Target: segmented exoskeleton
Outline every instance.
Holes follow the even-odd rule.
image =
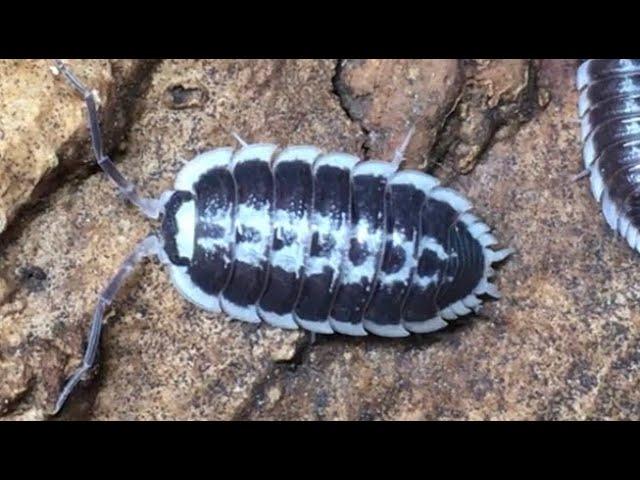
[[[578,109],[581,122],[581,132],[583,144],[583,158],[585,166],[590,175],[591,187],[594,196],[601,204],[607,223],[625,239],[633,249],[640,250],[640,60],[630,59],[587,60],[580,65],[577,75],[577,86],[580,92]]]
[[[103,151],[94,96],[61,61],[56,66],[86,100],[93,147],[98,163],[124,194],[150,218],[163,217],[161,231],[140,242],[101,295],[95,312],[83,364],[65,385],[56,407],[57,412],[82,375],[94,364],[105,309],[135,264],[144,257],[154,255],[169,267],[173,283],[184,297],[208,311],[224,312],[232,318],[290,329],[302,328],[312,332],[395,337],[438,330],[460,316],[477,311],[482,303],[481,295],[500,296],[491,281],[493,263],[503,260],[512,250],[492,250],[497,241],[486,224],[470,212],[471,204],[456,191],[441,186],[436,178],[416,170],[398,170],[409,135],[392,162],[366,160],[344,153],[324,153],[316,146],[292,146],[281,148],[271,144],[247,144],[239,139],[242,146],[220,148],[200,154],[185,165],[176,178],[174,189],[161,195],[158,200],[139,198],[133,185],[123,178]]]
[[[497,242],[485,224],[469,211],[472,205],[455,191],[440,186],[436,178],[415,170],[398,170],[393,162],[365,161],[344,153],[323,153],[314,146],[293,146],[278,151],[276,144],[247,145],[239,149],[221,148],[199,155],[181,170],[166,206],[161,237],[174,284],[185,297],[208,311],[223,311],[234,318],[250,322],[264,321],[274,326],[293,329],[300,327],[317,333],[359,335],[373,334],[395,337],[438,330],[450,321],[480,307],[480,294],[498,295],[490,280],[492,263],[503,259],[509,250],[494,251],[489,247]]]

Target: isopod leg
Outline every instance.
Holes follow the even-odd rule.
[[[249,146],[248,142],[245,141],[239,134],[235,132],[231,132],[231,134],[236,141],[244,148]]]
[[[405,137],[401,145],[395,150],[393,158],[391,163],[397,168],[399,167],[404,160],[404,155],[409,144],[411,139],[415,132],[415,125],[412,125]]]
[[[85,374],[94,366],[98,350],[105,310],[108,305],[112,302],[120,288],[136,266],[143,258],[160,254],[162,247],[160,239],[152,235],[140,242],[122,264],[115,275],[100,294],[93,316],[92,323],[89,331],[86,350],[84,354],[82,363],[67,381],[57,400],[53,414],[57,414],[61,409],[69,395]]]
[[[55,60],[55,66],[57,70],[61,72],[70,84],[83,98],[85,102],[88,114],[88,121],[93,151],[98,164],[108,177],[116,184],[122,195],[139,208],[147,216],[154,219],[158,218],[162,210],[164,204],[164,200],[141,198],[136,191],[134,184],[129,181],[121,174],[112,161],[105,153],[103,149],[103,141],[98,118],[95,94],[83,84],[69,68],[69,67],[60,60]]]
[[[572,184],[584,178],[589,176],[591,174],[591,170],[587,168],[585,168],[580,172],[574,175],[573,175],[570,180]]]

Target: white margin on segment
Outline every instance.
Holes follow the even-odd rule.
[[[352,336],[364,336],[368,335],[368,333],[363,326],[362,323],[363,322],[354,324],[347,322],[340,322],[336,320],[330,316],[329,321],[332,328],[335,332],[340,334]]]
[[[476,287],[473,289],[472,294],[477,295],[486,294],[497,299],[502,297],[496,286],[490,282],[490,278],[494,275],[494,271],[491,264],[503,261],[516,251],[512,248],[506,248],[494,251],[491,247],[499,242],[491,232],[488,226],[485,228],[479,229],[482,233],[472,236],[483,246],[484,266],[484,271],[483,276]],[[467,306],[477,303],[468,297],[463,300],[463,305],[466,301]],[[480,307],[481,301],[477,299],[480,303],[475,307],[469,307],[476,312]],[[469,231],[471,231],[464,215],[460,218],[466,224]],[[482,221],[476,217],[477,221]]]
[[[594,164],[588,167],[588,169],[590,172],[590,182],[591,190],[592,194],[598,203],[602,202],[601,201],[604,188],[604,183],[601,174],[600,175],[599,161]]]
[[[315,176],[318,169],[323,166],[330,166],[350,171],[351,172],[354,167],[361,160],[352,154],[332,152],[319,155],[314,163],[313,172]]]
[[[365,329],[369,332],[379,336],[393,338],[397,338],[409,336],[410,332],[403,327],[401,323],[393,325],[381,325],[373,322],[363,317],[363,325]]]
[[[170,277],[173,284],[180,294],[194,304],[205,310],[217,313],[221,312],[221,310],[218,296],[208,294],[203,291],[196,285],[193,282],[187,271],[187,267],[170,264]]]
[[[400,185],[405,184],[413,186],[422,191],[429,196],[433,193],[433,189],[441,184],[437,178],[422,172],[413,170],[400,170],[392,176],[387,185]]]
[[[448,326],[448,323],[443,320],[439,315],[433,318],[422,322],[405,322],[405,328],[413,333],[429,333],[437,331]]]
[[[472,208],[472,203],[458,192],[450,188],[443,187],[439,187],[429,193],[429,197],[435,200],[443,202],[448,204],[455,210],[461,214],[466,212]]]
[[[194,186],[203,174],[217,167],[228,167],[230,163],[234,151],[232,147],[224,147],[201,153],[185,164],[177,174],[174,186],[175,190],[189,191],[195,194]]]
[[[220,295],[220,305],[222,309],[226,314],[234,319],[250,323],[260,323],[261,321],[257,313],[257,309],[255,305],[249,305],[245,307],[237,305],[224,297],[224,295]]]
[[[581,91],[579,95],[578,102],[578,114],[581,119],[589,110],[592,106],[589,97],[591,85],[589,85]]]
[[[306,320],[301,319],[294,314],[294,317],[299,326],[306,330],[316,333],[327,334],[331,334],[335,333],[331,327],[328,321],[319,322]]]
[[[482,278],[470,294],[440,310],[435,317],[424,322],[403,322],[407,329],[415,333],[428,333],[441,329],[449,324],[444,320],[451,321],[473,312],[478,313],[483,302],[477,295],[487,294],[495,298],[500,298],[500,294],[494,284],[490,283],[489,279],[495,273],[491,264],[503,261],[515,251],[511,247],[495,251],[489,247],[497,243],[497,239],[490,233],[491,229],[478,217],[468,211],[472,208],[471,203],[458,192],[444,187],[438,187],[428,195],[448,204],[460,213],[459,220],[464,224],[471,235],[483,247],[484,265],[484,270]]]
[[[577,71],[576,77],[576,81],[577,89],[580,91],[588,85],[592,80],[588,72],[592,62],[591,58],[580,65]]]
[[[580,130],[581,138],[581,142],[585,143],[584,142],[589,135],[593,127],[591,123],[590,115],[588,114],[587,114],[580,119],[580,123],[581,131]],[[584,158],[584,153],[583,155],[583,160]]]
[[[252,160],[261,160],[266,162],[271,166],[271,161],[274,154],[278,148],[278,146],[274,144],[251,144],[238,150],[234,153],[230,163],[231,172],[240,163]]]
[[[620,218],[620,214],[617,206],[610,198],[608,190],[604,190],[601,201],[601,208],[606,221],[611,229],[618,232],[618,222]]]
[[[258,306],[257,309],[259,317],[266,323],[274,327],[280,328],[284,329],[295,330],[299,328],[298,324],[295,321],[292,313],[288,313],[280,315],[274,312],[270,312],[265,310]]]
[[[354,177],[358,175],[380,177],[388,177],[398,169],[391,163],[378,160],[370,160],[361,162],[354,166],[352,173]]]
[[[314,146],[306,145],[302,145],[298,146],[289,146],[283,149],[276,157],[274,161],[274,167],[280,163],[295,161],[301,161],[308,164],[313,164],[317,158],[323,154],[322,150]]]

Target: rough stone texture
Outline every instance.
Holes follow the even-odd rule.
[[[423,158],[431,149],[438,133],[452,109],[462,87],[463,73],[458,60],[345,60],[340,63],[334,82],[343,104],[350,117],[359,123],[367,135],[365,147],[368,158],[391,159],[396,148],[401,145],[411,126],[415,124],[416,130],[406,151],[407,165],[414,166],[423,163]]]
[[[117,199],[112,186],[102,175],[94,175],[82,182],[70,183],[52,195],[48,207],[36,215],[0,256],[4,271],[16,288],[0,308],[0,357],[14,380],[11,389],[0,390],[12,418],[40,418],[50,410],[65,376],[78,364],[96,295],[137,240],[146,235],[150,227],[140,215]],[[270,376],[273,365],[293,358],[299,345],[305,342],[304,334],[229,322],[225,317],[203,313],[179,297],[159,265],[145,265],[134,275],[112,311],[114,327],[106,330],[102,372],[94,387],[81,396],[80,408],[71,409],[74,417],[83,417],[92,403],[94,418],[232,418],[252,397],[254,388]],[[329,149],[360,151],[362,140],[359,128],[348,120],[331,88],[336,62],[250,61],[165,61],[153,75],[150,89],[137,106],[143,112],[129,134],[128,150],[119,163],[123,173],[137,183],[144,194],[157,195],[170,187],[183,162],[211,147],[235,143],[229,133],[233,129],[249,140],[321,144]],[[78,99],[74,104],[79,116],[83,106]]]
[[[88,138],[85,116],[82,110],[78,109],[72,88],[59,88],[59,83],[50,69],[52,62],[48,60],[0,60],[0,235],[20,208],[47,192],[51,185],[53,174],[64,175],[78,168],[80,163],[87,160],[88,144],[82,141]],[[123,101],[133,88],[137,88],[141,76],[148,72],[150,62],[118,61],[112,64],[107,61],[93,60],[81,63],[77,73],[99,92],[104,112],[105,137],[111,141],[119,138],[127,125],[127,102]]]
[[[430,160],[442,167],[448,177],[461,173],[469,173],[492,142],[498,139],[505,140],[516,132],[521,125],[530,119],[540,106],[544,108],[548,94],[544,88],[537,88],[534,61],[515,59],[513,60],[468,60],[461,62],[464,73],[464,85],[459,94],[454,108],[445,120],[444,126],[439,133],[439,140],[431,153]]]
[[[536,87],[535,62],[525,60],[345,60],[340,63],[334,82],[345,109],[351,118],[360,124],[367,137],[364,154],[369,158],[389,159],[405,137],[411,125],[417,126],[407,150],[405,165],[409,168],[421,168],[441,171],[441,178],[450,179],[460,173],[469,173],[482,155],[495,139],[507,139],[540,108],[548,103],[548,91]]]
[[[482,314],[436,335],[399,340],[321,337],[311,346],[305,334],[251,326],[199,311],[176,294],[158,263],[147,263],[133,276],[110,311],[99,373],[70,403],[62,418],[140,419],[640,419],[640,293],[629,287],[640,283],[639,257],[607,228],[585,182],[570,181],[581,167],[574,81],[576,61],[475,61],[445,63],[360,61],[340,64],[336,61],[164,61],[152,75],[149,92],[128,107],[142,113],[129,132],[127,151],[117,157],[120,168],[150,196],[169,188],[182,161],[207,148],[231,143],[227,131],[234,130],[251,141],[304,142],[376,156],[392,153],[408,122],[418,120],[418,139],[411,144],[409,164],[417,164],[413,153],[431,142],[426,158],[435,159],[434,170],[468,195],[501,240],[518,251],[500,270],[497,279],[505,298],[487,305]],[[116,199],[111,184],[100,174],[69,182],[47,197],[45,206],[22,219],[25,224],[0,255],[0,416],[11,419],[45,419],[65,376],[77,365],[96,294],[135,242],[149,232],[149,225],[136,211]],[[76,101],[72,115],[80,116],[82,102]]]

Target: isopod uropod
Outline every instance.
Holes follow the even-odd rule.
[[[60,60],[56,67],[85,99],[93,148],[99,165],[127,198],[153,220],[163,216],[160,231],[139,242],[100,296],[94,314],[83,363],[65,384],[54,409],[57,413],[81,377],[95,362],[104,313],[128,274],[142,258],[155,255],[168,266],[173,284],[185,298],[202,308],[248,322],[262,322],[285,329],[302,328],[311,332],[396,337],[435,331],[447,326],[449,321],[478,310],[484,294],[500,297],[491,279],[493,263],[504,260],[512,249],[492,250],[497,241],[486,224],[470,212],[471,204],[454,190],[441,186],[436,178],[416,170],[398,170],[409,136],[392,162],[366,161],[345,153],[324,153],[316,146],[291,146],[281,149],[271,144],[243,144],[240,148],[225,147],[202,153],[186,164],[176,177],[174,189],[161,195],[158,200],[139,198],[133,185],[123,177],[103,151],[94,96]]]
[[[577,73],[577,86],[580,92],[578,109],[581,123],[582,153],[585,166],[590,175],[592,193],[600,204],[606,220],[610,227],[624,237],[632,248],[640,252],[640,59],[594,59],[582,62]]]

